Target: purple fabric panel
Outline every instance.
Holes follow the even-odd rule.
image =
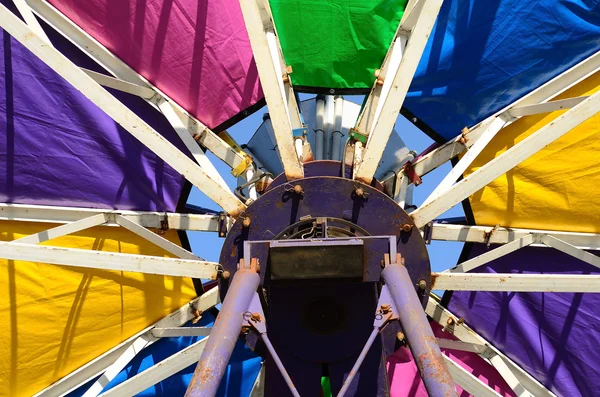
[[[102,0],[50,0],[49,2],[134,69],[150,81],[210,128],[215,128],[261,100],[263,96],[247,33],[238,0],[156,0],[152,1]]]
[[[31,204],[144,210],[175,211],[184,182],[183,178],[116,123],[8,34],[0,30],[0,202]],[[184,148],[176,134],[161,115],[140,99],[124,94],[117,94],[127,105],[158,131],[179,147]],[[51,36],[59,49],[88,66],[80,53]]]
[[[453,292],[448,308],[472,327],[557,395],[573,397],[598,395],[598,381],[600,377],[600,320],[597,312],[600,307],[600,294],[542,293]],[[600,274],[598,269],[551,248],[526,247],[496,260],[475,270],[479,272],[492,273]],[[485,245],[474,245],[467,258],[474,257],[486,251]]]

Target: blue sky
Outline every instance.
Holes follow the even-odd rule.
[[[432,268],[435,272],[443,270],[456,265],[463,243],[433,241],[428,247]],[[216,233],[202,232],[188,232],[189,239],[194,253],[209,261],[218,261],[224,239],[218,237]],[[419,153],[432,144],[433,140],[419,130],[403,117],[401,115],[394,126],[396,130],[409,149],[414,150]],[[227,130],[238,143],[246,143],[262,123],[262,116],[268,109],[264,107]],[[420,205],[441,181],[451,168],[450,162],[424,176],[422,184],[414,189],[414,203]],[[207,208],[218,209],[217,205],[210,200],[196,188],[193,188],[188,201],[189,203]],[[211,160],[230,187],[234,189],[236,185],[236,179],[232,176],[228,167],[210,153],[208,153]],[[457,205],[441,217],[465,216],[461,206]],[[354,101],[362,101],[362,97],[346,97]],[[314,95],[301,95],[302,100],[310,98]]]

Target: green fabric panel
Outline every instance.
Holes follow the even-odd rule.
[[[311,87],[345,89],[361,89],[370,88],[374,81],[374,70],[380,67],[404,11],[407,0],[270,0],[277,31],[287,65],[293,66],[291,77],[294,85]]]

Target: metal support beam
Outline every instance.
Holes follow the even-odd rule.
[[[468,272],[494,260],[527,246],[531,245],[534,241],[534,235],[528,235],[506,244],[459,264],[453,268],[446,271],[443,273],[463,273]]]
[[[107,222],[108,216],[104,214],[97,214],[80,220],[75,222],[63,225],[47,230],[27,236],[11,241],[11,243],[33,244],[37,244],[60,237],[67,235],[96,226],[101,225]]]
[[[302,127],[298,108],[293,91],[289,75],[291,71],[285,64],[277,36],[268,1],[258,0],[240,0],[241,9],[244,18],[261,83],[267,104],[277,144],[286,176],[288,181],[304,177],[303,168],[296,152],[294,141],[293,130]]]
[[[26,24],[42,39],[48,44],[52,46],[52,44],[41,26],[39,22],[34,15],[31,9],[27,4],[25,0],[13,0],[13,2],[17,8],[17,9],[23,18]]]
[[[111,210],[69,207],[61,207],[28,205],[4,203],[0,203],[0,221],[20,221],[54,223],[67,223],[74,222],[100,214],[105,214],[107,218],[107,225],[115,225],[114,216],[119,215],[146,228],[202,231],[219,232],[219,215],[207,215],[176,213],[141,211]]]
[[[146,87],[154,91],[155,95],[148,102],[154,105],[158,101],[167,100],[173,105],[178,116],[191,134],[195,137],[196,141],[212,152],[220,159],[234,169],[245,161],[244,155],[227,143],[206,126],[186,111],[180,106],[108,50],[101,44],[51,5],[45,0],[25,0],[34,12],[51,27],[76,46],[83,52],[118,79],[142,87]],[[143,89],[144,96],[149,93]]]
[[[434,397],[451,396],[458,396],[454,383],[443,360],[443,356],[424,313],[421,304],[405,266],[399,263],[387,264],[382,272],[382,277],[389,289],[390,294],[409,344],[409,346],[429,395]]]
[[[487,291],[528,292],[560,292],[583,293],[600,293],[600,275],[546,274],[484,273],[446,273],[431,273],[432,282],[431,289],[440,290],[467,291]]]
[[[481,345],[485,345],[487,349],[486,354],[488,355],[493,354],[499,356],[508,368],[508,372],[501,368],[496,367],[505,380],[511,385],[511,379],[516,378],[521,385],[537,397],[556,397],[556,395],[547,389],[535,379],[483,338],[471,329],[463,322],[458,321],[458,318],[451,313],[438,302],[434,297],[430,297],[426,309],[426,313],[436,322],[445,328],[450,324],[452,325],[447,330],[463,342]]]
[[[241,259],[238,269],[234,275],[218,317],[215,322],[210,336],[196,368],[186,393],[186,397],[210,397],[215,396],[240,333],[244,319],[244,314],[247,310],[258,288],[260,280],[256,260],[252,260],[248,267]]]
[[[431,236],[432,240],[449,241],[470,242],[492,244],[506,244],[524,238],[531,234],[538,243],[533,243],[534,246],[546,246],[541,243],[542,236],[552,236],[578,248],[586,250],[596,250],[600,249],[600,234],[556,231],[528,229],[461,225],[434,223]]]
[[[155,91],[148,87],[132,83],[100,73],[84,68],[80,69],[100,85],[111,88],[134,95],[135,95],[148,100],[152,98],[156,95]]]
[[[138,116],[115,98],[79,68],[57,50],[49,46],[18,18],[4,6],[0,6],[0,24],[7,32],[66,80],[141,142],[208,196],[234,217],[238,216],[247,207],[230,191],[225,190],[222,186],[160,134],[153,129]]]
[[[194,260],[117,253],[58,247],[8,242],[0,242],[0,258],[68,266],[108,270],[135,272],[143,273],[209,279],[215,273],[218,263]]]
[[[134,345],[139,338],[150,341],[146,347],[159,338],[152,339],[152,333],[155,328],[162,328],[180,326],[186,323],[194,318],[194,308],[202,312],[220,303],[218,288],[213,288],[150,327],[129,338],[117,346],[73,372],[59,380],[55,383],[35,395],[34,397],[52,397],[67,394],[85,384],[91,380],[104,373],[110,368],[114,369],[123,363],[122,362],[116,363],[119,358],[125,355],[130,355],[131,351],[137,349]],[[103,375],[97,382],[105,383],[113,379]]]
[[[383,104],[378,112],[365,107],[361,113],[357,127],[357,133],[368,136],[368,140],[363,155],[361,164],[355,176],[356,179],[369,184],[373,177],[392,131],[427,42],[443,0],[421,0],[423,4],[421,9],[417,4],[409,14],[420,11],[413,28],[408,32],[404,30],[401,22],[392,45],[380,70],[380,74],[377,78],[372,89],[370,96],[379,96],[383,90],[378,88],[382,80],[385,87],[385,80],[389,80],[389,91],[386,96],[382,98]],[[396,70],[387,71],[389,64],[396,59],[392,54],[402,50],[402,39],[397,42],[398,36],[408,36],[406,47]],[[372,130],[363,129],[370,125],[372,125]],[[369,122],[365,117],[372,118]],[[369,111],[369,117],[364,113]]]
[[[452,377],[456,384],[473,396],[480,397],[501,397],[501,395],[491,388],[461,366],[453,361],[452,359],[445,355],[443,357],[447,367]]]
[[[544,235],[541,240],[544,244],[567,254],[591,265],[597,267],[595,268],[600,268],[600,257],[594,255],[572,245],[553,236]]]
[[[600,111],[600,93],[596,93],[522,141],[471,174],[450,188],[443,196],[439,197],[424,205],[411,214],[416,226],[420,228],[491,182],[555,141]]]
[[[584,100],[588,98],[588,96],[581,96],[583,97],[570,98],[566,99],[547,102],[535,105],[527,105],[511,108],[508,112],[512,117],[517,118],[530,115],[553,112],[553,111],[569,109],[575,106],[580,103]]]

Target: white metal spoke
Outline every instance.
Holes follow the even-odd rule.
[[[33,244],[37,244],[63,236],[67,235],[93,227],[101,225],[107,222],[107,216],[104,214],[97,214],[80,220],[75,222],[63,225],[47,230],[27,236],[11,241],[11,243]]]
[[[134,272],[207,279],[212,277],[218,264],[212,262],[151,256],[127,254],[58,247],[16,243],[12,242],[0,242],[0,258],[25,261],[86,268]]]
[[[37,394],[33,397],[52,397],[67,394],[101,374],[106,372],[108,368],[115,368],[123,363],[116,364],[117,359],[124,355],[139,338],[150,341],[146,347],[159,339],[152,337],[152,330],[156,328],[164,328],[168,327],[181,326],[194,318],[193,309],[196,309],[202,312],[220,303],[220,296],[218,292],[218,288],[213,288],[156,323],[150,327],[131,337],[117,346],[68,375],[58,381]],[[128,363],[124,363],[122,369]]]
[[[147,101],[153,104],[158,101],[167,100],[174,106],[177,114],[188,130],[193,135],[197,142],[204,146],[231,167],[235,168],[246,162],[244,154],[237,150],[218,136],[206,126],[188,113],[161,91],[152,85],[144,78],[108,50],[101,44],[56,9],[45,0],[25,0],[37,15],[101,66],[119,79],[143,87],[148,87],[157,94],[152,97],[152,101]]]
[[[531,245],[540,246],[546,246],[540,243],[545,235],[552,236],[579,248],[587,250],[596,250],[600,249],[600,234],[556,231],[513,228],[508,229],[499,227],[458,225],[451,224],[433,223],[431,240],[470,242],[492,244],[505,244],[525,237],[529,235],[533,235],[535,241],[539,242]]]
[[[13,2],[26,23],[40,38],[44,40],[47,44],[52,45],[50,41],[45,32],[41,26],[39,22],[34,15],[31,9],[27,4],[25,0],[13,0]]]
[[[116,215],[115,220],[122,227],[129,230],[168,252],[180,258],[195,260],[202,260],[202,259],[185,249],[136,223],[120,215]]]
[[[437,338],[437,342],[440,348],[445,349],[449,349],[469,352],[481,354],[485,352],[488,348],[483,344],[479,343],[475,343],[463,342],[459,340],[454,340],[442,338]]]
[[[598,268],[600,268],[600,257],[598,257],[557,238],[552,236],[546,235],[541,238],[541,241],[548,246],[558,250],[589,264]]]
[[[568,109],[573,107],[580,103],[584,100],[588,98],[588,96],[583,96],[581,97],[571,98],[542,103],[535,105],[527,105],[511,108],[508,112],[512,117],[517,118],[525,116],[530,115],[553,112],[554,111]]]
[[[143,86],[105,75],[85,68],[81,68],[87,75],[96,81],[100,85],[118,90],[127,93],[141,97],[145,99],[150,99],[156,95],[156,92],[149,87]]]
[[[443,0],[423,0],[424,2],[419,17],[409,34],[405,50],[397,69],[388,76],[381,76],[391,81],[389,92],[383,100],[383,104],[377,118],[371,123],[366,122],[366,125],[372,124],[374,126],[372,131],[358,129],[358,133],[369,136],[361,163],[355,178],[366,183],[370,183],[386,146],[416,70],[441,6]],[[398,34],[404,34],[400,27]],[[402,48],[401,44],[393,47]],[[392,60],[391,54],[389,60],[390,64]],[[378,86],[376,81],[374,87]],[[376,114],[370,117],[375,118]]]
[[[508,366],[501,356],[492,351],[488,351],[487,354],[484,354],[489,360],[491,364],[501,375],[507,383],[517,396],[522,397],[535,397],[534,395],[524,388],[524,386],[520,383],[518,379]]]
[[[464,342],[476,344],[482,344],[487,347],[487,351],[481,355],[485,358],[495,355],[501,357],[507,369],[495,367],[510,386],[513,378],[517,379],[520,385],[537,397],[556,397],[556,395],[547,389],[534,378],[483,338],[470,328],[463,322],[458,321],[458,318],[451,313],[445,308],[435,299],[430,297],[428,301],[426,309],[427,315],[431,317],[437,323],[444,327],[451,325],[448,329],[455,337]]]
[[[267,1],[257,0],[241,0],[240,3],[244,19],[268,108],[275,137],[285,173],[288,180],[303,178],[303,168],[296,153],[293,133],[293,129],[302,127],[300,121],[297,104],[291,87],[289,73],[282,57],[274,25]]]
[[[437,198],[413,212],[411,216],[419,229],[429,222],[465,199],[517,165],[524,161],[600,111],[600,92],[593,95],[522,141],[474,172],[464,179],[453,186],[442,196]]]
[[[519,239],[506,244],[459,264],[453,268],[445,271],[451,273],[463,273],[468,272],[494,260],[530,245],[535,241],[533,235],[527,235]]]
[[[0,25],[10,34],[89,99],[141,142],[182,175],[233,216],[238,216],[246,207],[231,191],[227,191],[216,181],[166,139],[148,125],[138,116],[115,98],[57,50],[49,46],[4,6],[0,6]]]
[[[203,336],[207,336],[211,333],[212,327],[167,327],[165,328],[154,328],[152,331],[152,335],[157,338],[170,337],[180,337]]]
[[[600,275],[577,275],[569,274],[565,275],[553,274],[477,273],[432,273],[432,290],[475,291],[516,292],[552,292],[595,293],[600,292]]]
[[[452,186],[469,167],[477,157],[502,128],[507,123],[500,117],[494,117],[483,127],[483,131],[480,136],[470,149],[465,154],[424,202],[423,205],[428,203],[440,196]]]
[[[224,188],[228,190],[230,188],[203,151],[199,146],[181,120],[180,120],[171,104],[165,100],[158,102],[158,106],[160,110],[176,132],[186,147],[200,166],[211,178],[215,180]]]
[[[39,206],[18,204],[0,203],[0,221],[25,221],[32,222],[65,223],[75,222],[99,214],[105,214],[107,218],[107,225],[114,225],[114,215],[120,215],[146,228],[182,230],[219,232],[219,215],[211,215],[142,211],[110,210],[70,207]],[[229,220],[225,219],[225,224],[229,225]]]
[[[466,370],[447,356],[443,354],[444,361],[455,383],[473,396],[480,397],[501,397],[500,395],[472,374]]]
[[[161,381],[193,364],[198,362],[206,344],[207,337],[199,341],[163,360],[151,367],[136,375],[104,393],[100,395],[104,397],[115,396],[132,396]]]

